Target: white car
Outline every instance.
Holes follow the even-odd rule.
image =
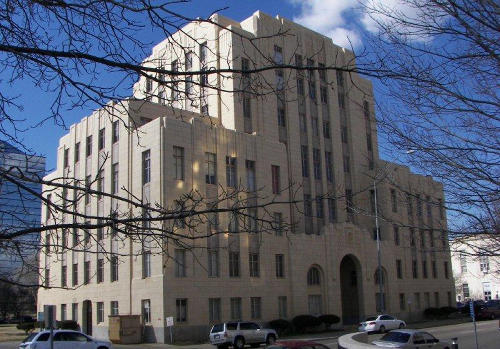
[[[441,341],[430,334],[426,332],[417,330],[406,329],[402,330],[395,330],[388,333],[378,340],[372,342],[374,345],[386,348],[398,348],[413,349],[422,348],[445,349],[449,349],[453,346],[445,341]]]
[[[53,349],[65,349],[69,348],[74,349],[111,349],[112,347],[111,342],[96,340],[89,336],[77,331],[67,330],[53,330]],[[45,330],[44,331],[32,333],[19,345],[19,349],[50,349],[50,344],[49,339],[51,331]]]
[[[214,325],[211,330],[209,335],[210,343],[217,346],[218,349],[226,349],[230,346],[232,346],[236,349],[243,349],[246,343],[256,347],[262,344],[273,345],[278,337],[275,330],[262,328],[258,324],[251,322],[229,322]]]
[[[363,322],[359,323],[358,331],[363,332],[379,332],[383,333],[388,330],[405,328],[406,324],[404,321],[395,318],[389,315],[384,314],[376,316],[369,317]]]

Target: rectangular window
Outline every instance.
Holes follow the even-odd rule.
[[[424,260],[422,262],[422,268],[423,278],[428,278],[427,262],[428,261]]]
[[[261,317],[261,297],[251,297],[250,301],[251,309],[251,318],[254,319],[260,319]]]
[[[431,261],[432,276],[433,278],[437,278],[437,266],[436,261]]]
[[[186,277],[186,251],[182,249],[176,249],[174,254],[175,270],[175,276],[178,277]]]
[[[72,284],[73,286],[77,286],[78,284],[78,263],[73,263],[72,266]]]
[[[323,199],[321,196],[317,196],[315,201],[316,203],[316,217],[319,218],[323,218],[324,216],[323,203]]]
[[[209,251],[208,249],[208,276],[211,277],[219,277],[219,254],[217,250],[210,249]]]
[[[105,146],[105,128],[99,130],[99,132],[98,137],[99,135],[98,142],[98,150],[103,150]]]
[[[278,236],[283,236],[283,224],[282,213],[280,212],[274,212],[273,215],[273,228],[275,231],[275,235]]]
[[[206,183],[209,184],[216,184],[216,154],[207,152],[206,154],[205,152],[205,175]]]
[[[287,310],[287,297],[285,296],[279,296],[278,298],[278,302],[279,318],[281,319],[285,319],[288,317]]]
[[[147,150],[142,152],[142,181],[143,185],[144,185],[150,182],[151,178],[151,167],[150,150]]]
[[[439,292],[434,292],[434,295],[435,307],[438,308],[440,307],[440,301]]]
[[[402,261],[398,259],[397,261],[396,259],[396,265],[397,277],[398,279],[402,279],[403,277],[402,265]]]
[[[111,282],[118,281],[119,271],[119,265],[118,256],[114,255],[112,255],[110,259],[110,266]]]
[[[425,231],[422,229],[420,229],[420,240],[421,248],[424,249],[425,249],[426,244],[425,241]]]
[[[80,142],[78,142],[75,144],[74,155],[74,162],[77,163],[79,162],[80,158]]]
[[[314,315],[322,314],[322,296],[320,295],[309,295],[308,298],[308,304],[309,314]]]
[[[392,212],[397,213],[397,200],[396,191],[395,189],[391,189],[390,191],[391,199]]]
[[[275,165],[273,165],[271,166],[272,178],[272,186],[273,194],[280,194],[280,167]]]
[[[426,212],[429,226],[430,225],[432,224],[432,204],[430,196],[426,196]]]
[[[488,273],[490,268],[489,261],[489,260],[488,256],[482,255],[480,256],[479,257],[480,271],[484,273]]]
[[[328,120],[324,120],[323,123],[323,134],[325,138],[329,139],[330,137],[330,122]]]
[[[248,208],[247,211],[247,224],[248,232],[251,233],[258,233],[258,229],[257,208]]]
[[[184,149],[183,147],[173,146],[174,167],[175,169],[175,176],[174,178],[178,180],[184,180]]]
[[[446,260],[444,263],[444,275],[447,280],[449,277],[449,270],[448,263]]]
[[[87,206],[90,202],[90,192],[89,192],[91,188],[91,176],[89,175],[85,177],[85,203]]]
[[[63,166],[65,168],[67,168],[69,165],[69,149],[65,148],[67,149],[64,149]]]
[[[301,152],[302,172],[302,176],[305,177],[309,177],[309,172],[308,147],[303,145],[301,147]]]
[[[102,283],[104,280],[104,259],[100,257],[97,260],[97,274],[96,279],[97,277],[97,283]]]
[[[74,321],[78,322],[78,303],[72,303],[72,320],[74,320]]]
[[[322,176],[321,175],[321,159],[320,150],[316,148],[313,148],[313,160],[314,174],[314,178],[318,180],[320,180]]]
[[[282,254],[277,254],[275,255],[276,271],[276,277],[279,278],[284,278],[285,276],[284,256],[283,254]]]
[[[326,87],[325,86],[321,86],[320,89],[320,97],[321,103],[326,104],[328,104],[328,92]]]
[[[239,277],[240,275],[240,256],[239,252],[229,252],[229,276],[232,277]]]
[[[312,204],[311,195],[307,194],[304,194],[304,215],[307,217],[312,217]]]
[[[84,264],[84,284],[88,284],[90,281],[90,261],[85,261]]]
[[[67,318],[67,308],[66,304],[61,304],[61,321],[65,321]]]
[[[470,296],[469,287],[468,283],[463,283],[462,285],[463,297],[465,298],[469,298]]]
[[[418,269],[417,260],[413,260],[412,263],[412,274],[414,279],[417,279],[418,277]]]
[[[119,315],[119,305],[118,301],[111,301],[110,304],[110,315],[114,316]]]
[[[117,194],[119,190],[119,165],[120,164],[116,163],[112,165],[112,177],[111,190],[112,194]]]
[[[461,271],[463,273],[467,272],[467,258],[465,254],[466,253],[460,252],[459,255]]]
[[[415,246],[415,232],[413,228],[410,228],[410,246]]]
[[[86,137],[86,157],[88,157],[92,155],[92,137],[91,135]]]
[[[227,183],[226,183],[228,187],[236,188],[237,182],[237,176],[236,159],[237,158],[233,157],[226,156],[226,179]]]
[[[346,210],[348,217],[348,221],[352,221],[354,217],[353,218],[354,210],[354,206],[352,190],[350,189],[346,189],[345,194],[346,206]]]
[[[302,113],[300,113],[299,116],[299,125],[301,133],[306,134],[307,134],[307,122],[306,115]]]
[[[319,136],[319,129],[318,122],[318,118],[313,116],[312,118],[311,116],[311,121],[312,131],[314,136]]]
[[[61,287],[66,287],[67,285],[67,266],[65,265],[64,264],[61,268]]]
[[[187,322],[187,299],[183,298],[184,299],[176,299],[176,322]]]
[[[141,300],[141,311],[143,323],[150,323],[151,321],[151,304],[149,299],[144,299],[146,300]]]
[[[192,69],[193,65],[193,53],[190,51],[189,51],[185,53],[185,69],[188,70]]]
[[[112,140],[113,144],[119,141],[119,121],[114,121],[112,125]]]
[[[304,96],[305,94],[304,82],[303,78],[297,78],[296,82],[297,84],[297,94],[301,96]]]
[[[242,305],[241,298],[239,297],[235,297],[230,299],[230,310],[231,320],[241,320],[242,318]]]
[[[405,295],[404,293],[400,293],[399,296],[400,310],[402,310],[402,311],[406,309],[406,304]]]
[[[99,200],[102,199],[103,193],[105,191],[104,178],[104,170],[100,169],[97,175],[97,197]]]
[[[329,183],[333,183],[333,163],[332,152],[325,152],[325,160],[326,174],[327,180]]]
[[[350,157],[348,155],[344,155],[343,158],[343,162],[344,172],[349,173],[350,171]]]
[[[420,310],[421,308],[421,303],[420,294],[419,292],[415,292],[414,294],[415,308],[416,310]]]
[[[438,199],[439,211],[439,213],[440,219],[444,219],[444,208],[443,201],[442,199]]]
[[[423,210],[422,201],[422,200],[419,194],[416,195],[417,205],[417,217],[422,217]]]
[[[336,204],[335,199],[329,198],[328,197],[327,203],[328,201],[329,220],[332,223],[336,221]]]
[[[104,322],[104,303],[102,302],[97,302],[97,323],[100,323]]]
[[[145,278],[151,277],[151,259],[152,255],[150,250],[143,250],[142,253],[142,277]]]
[[[209,320],[211,323],[215,323],[220,321],[221,319],[221,299],[219,298],[209,298]]]
[[[398,246],[400,245],[400,240],[399,227],[395,224],[393,225],[394,239],[395,245]]]
[[[285,108],[282,106],[278,106],[277,112],[277,116],[278,126],[281,127],[285,127],[286,125],[286,117]]]
[[[247,160],[245,162],[246,167],[247,183],[247,189],[252,192],[256,190],[256,178],[255,165],[255,161]],[[234,179],[234,183],[236,183],[236,179]],[[234,175],[236,176],[236,172],[234,172],[235,174]],[[236,168],[233,170],[236,171]]]
[[[259,255],[258,253],[249,253],[249,269],[250,277],[259,277],[260,275]]]

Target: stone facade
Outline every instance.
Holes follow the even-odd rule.
[[[154,48],[145,65],[170,67],[175,60],[182,71],[186,58],[192,71],[210,67],[242,69],[265,66],[264,55],[277,62],[314,66],[320,70],[269,69],[259,73],[259,80],[275,83],[276,91],[254,97],[248,93],[254,74],[240,78],[238,73],[209,74],[207,83],[217,90],[193,86],[193,99],[178,98],[156,81],[141,78],[134,87],[134,98],[110,104],[73,126],[60,141],[57,169],[48,178],[70,177],[94,179],[101,168],[104,180],[99,185],[109,193],[117,182],[112,175],[118,169],[118,195],[126,195],[124,189],[145,201],[169,207],[184,193],[195,190],[211,201],[227,190],[229,167],[234,165],[238,184],[258,187],[257,205],[273,198],[281,203],[258,209],[259,219],[265,212],[280,215],[288,227],[282,235],[278,232],[229,234],[223,233],[188,243],[191,248],[182,253],[174,243],[167,244],[165,250],[151,254],[151,271],[144,277],[140,243],[107,235],[98,243],[92,240],[79,251],[61,249],[42,256],[41,266],[50,268],[49,286],[61,286],[61,275],[65,269],[68,289],[39,289],[38,305],[55,304],[61,317],[72,318],[71,307],[76,307],[75,317],[84,329],[98,337],[107,337],[107,317],[116,305],[120,314],[144,314],[145,307],[152,311],[145,328],[145,340],[160,342],[169,341],[165,317],[174,316],[174,339],[206,339],[211,323],[240,318],[263,322],[279,318],[290,319],[299,314],[338,314],[346,324],[377,312],[376,298],[377,242],[374,238],[374,178],[377,194],[386,312],[406,319],[419,317],[426,307],[450,305],[455,297],[447,238],[442,185],[428,177],[412,174],[408,168],[379,159],[371,83],[354,73],[320,69],[333,66],[353,67],[353,53],[334,45],[328,38],[280,17],[276,18],[257,12],[240,23],[218,15],[212,19],[220,25],[192,23]],[[132,212],[137,209],[109,199],[91,196],[86,204],[81,203],[77,208],[95,216],[106,216],[114,210]],[[105,250],[119,257],[117,281],[111,281],[111,259],[98,256]],[[215,154],[215,185],[206,176],[207,153]],[[219,214],[217,229],[222,232],[230,225],[228,214]],[[150,180],[144,184],[143,166],[146,151],[150,159]],[[104,261],[104,278],[98,282],[95,277],[99,257]],[[192,48],[192,55],[180,52],[170,44],[175,41]],[[209,271],[209,251],[216,251],[216,270]],[[237,274],[229,269],[230,254],[239,261]],[[82,284],[82,267],[90,270],[88,283]],[[81,278],[72,284],[73,263]],[[277,172],[280,178],[278,192],[272,186]],[[269,38],[254,41],[254,47],[241,38]],[[44,214],[41,222],[50,223],[53,218]],[[182,81],[175,85],[181,91],[187,89]],[[80,147],[78,160],[74,162],[77,143]],[[292,34],[272,37],[281,30]],[[119,140],[113,139],[113,129],[118,130]],[[80,219],[66,215],[65,220]],[[179,269],[181,254],[184,268]]]

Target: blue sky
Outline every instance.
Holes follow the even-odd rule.
[[[247,17],[259,9],[271,15],[279,14],[284,17],[291,19],[331,37],[335,43],[344,46],[348,46],[350,41],[357,48],[362,47],[361,30],[371,30],[371,24],[364,14],[355,10],[358,5],[357,0],[311,0],[307,1],[293,0],[266,1],[260,0],[253,1],[203,0],[194,0],[190,3],[175,6],[184,14],[191,17],[205,17],[214,11],[228,7],[220,13],[239,21]],[[18,102],[23,105],[23,110],[15,113],[16,118],[26,120],[22,125],[29,130],[18,134],[18,139],[29,149],[47,158],[47,172],[55,168],[57,147],[59,138],[67,132],[64,126],[56,125],[50,118],[41,124],[38,123],[51,115],[50,107],[55,95],[42,90],[30,80],[17,79],[9,88],[11,93],[18,94],[19,98]],[[72,108],[65,105],[64,118],[66,128],[78,121],[83,117],[90,114],[97,107],[90,105],[84,107]],[[139,37],[152,46],[165,38],[153,29],[146,27]],[[4,72],[0,74],[0,83],[4,83],[7,74]],[[102,74],[102,79],[108,79],[112,82],[113,76]],[[393,3],[398,0],[385,0],[386,3]]]

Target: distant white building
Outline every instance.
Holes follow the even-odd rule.
[[[482,235],[477,237],[452,241],[451,245],[452,255],[452,268],[455,281],[457,301],[462,301],[470,299],[480,300],[500,299],[500,257],[491,255],[489,246],[491,245],[491,237]]]

